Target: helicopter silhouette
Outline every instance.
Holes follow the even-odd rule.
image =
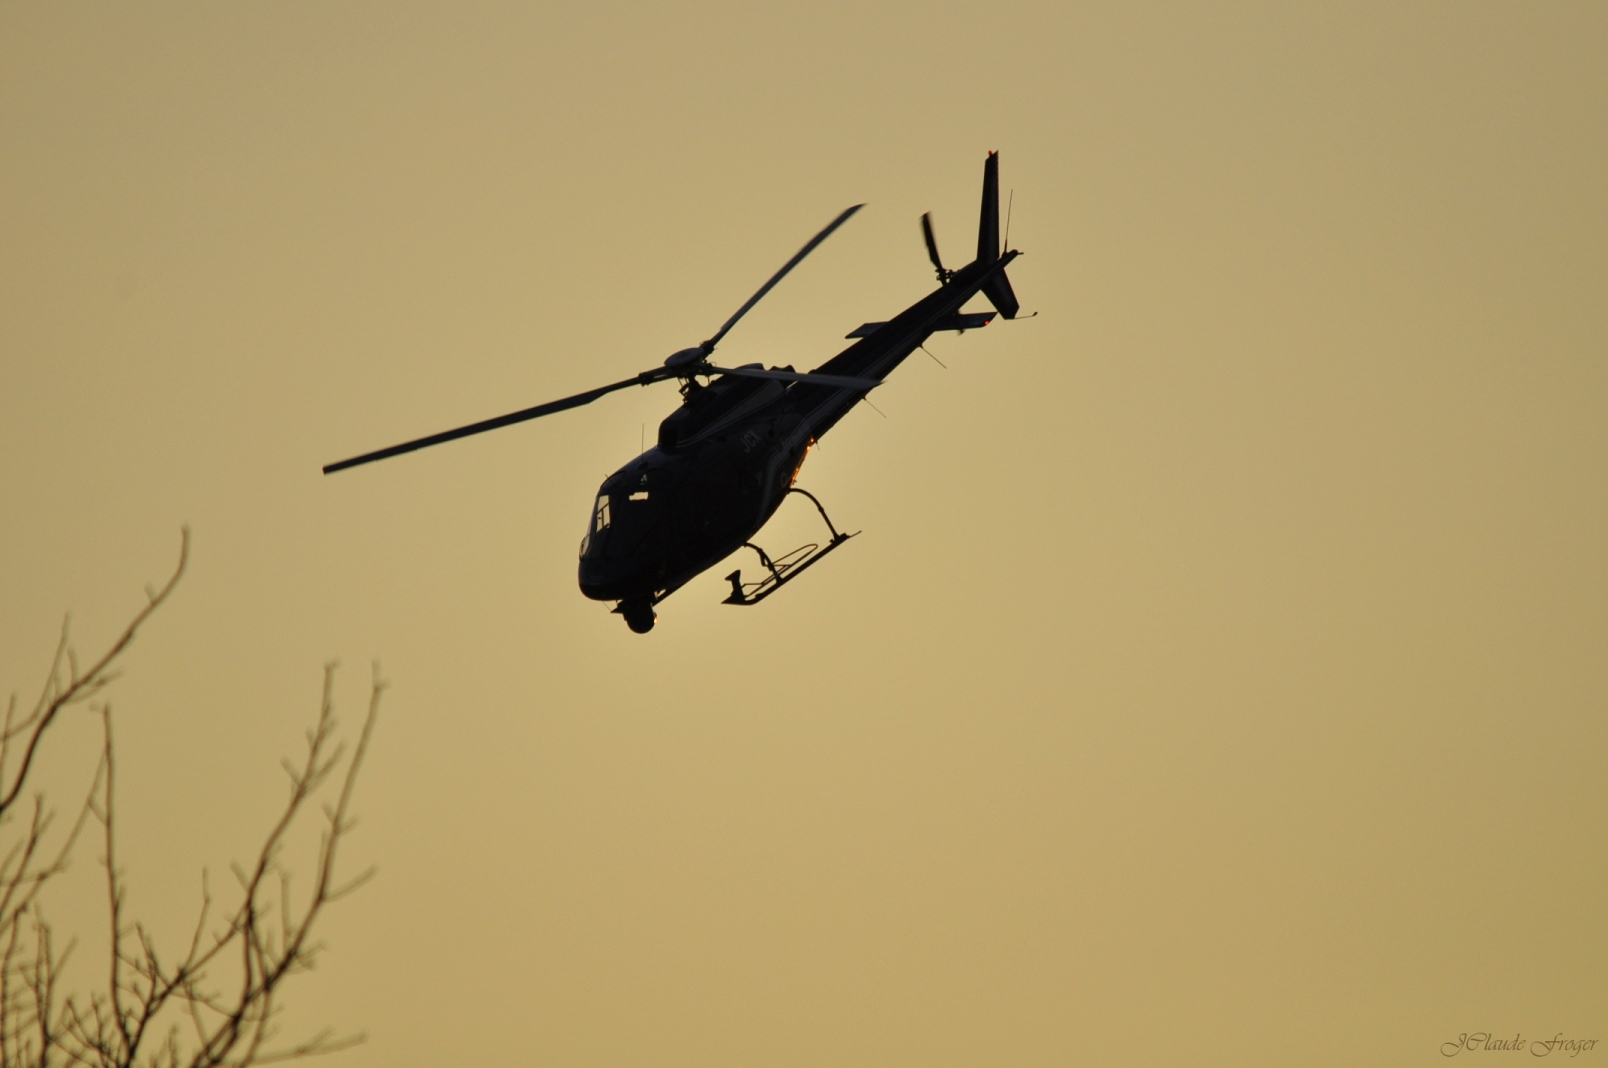
[[[976,259],[953,271],[941,262],[929,214],[921,216],[923,236],[940,287],[886,322],[867,322],[846,336],[856,343],[811,372],[749,364],[733,368],[714,366],[709,358],[730,329],[784,277],[863,205],[849,207],[817,234],[707,340],[672,354],[661,366],[590,391],[332,463],[322,469],[327,474],[581,406],[619,389],[677,379],[683,403],[660,424],[656,445],[617,470],[600,487],[580,550],[579,585],[587,598],[617,602],[615,610],[635,633],[647,633],[656,621],[655,606],[694,577],[743,547],[755,549],[766,572],[758,582],[743,583],[740,569],[727,576],[733,590],[724,604],[756,605],[855,535],[838,532],[818,499],[794,484],[808,449],[935,332],[978,329],[992,321],[995,313],[963,313],[961,307],[981,293],[1005,319],[1015,319],[1020,308],[1004,269],[1021,253],[1000,248],[997,152],[986,158]],[[830,531],[827,543],[805,545],[774,559],[750,541],[792,492],[813,501]]]

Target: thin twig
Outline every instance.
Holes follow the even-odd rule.
[[[99,661],[87,672],[80,676],[68,642],[67,625],[64,621],[57,657],[45,689],[48,702],[42,694],[41,707],[30,719],[32,726],[18,770],[10,786],[0,790],[0,814],[8,809],[24,785],[41,738],[63,707],[90,698],[113,679],[109,669],[118,656],[128,647],[140,627],[166,600],[176,586],[187,565],[190,540],[188,526],[182,529],[180,558],[171,577],[160,591],[147,591],[147,603]],[[69,684],[61,688],[59,673],[63,651],[67,654],[70,669]]]
[[[357,778],[365,759],[385,686],[376,666],[367,715],[351,755],[335,731],[332,663],[327,665],[319,713],[300,764],[286,764],[291,784],[284,806],[249,867],[235,866],[242,899],[217,932],[210,929],[214,900],[205,870],[198,920],[183,956],[166,964],[146,926],[127,917],[128,892],[116,850],[115,761],[110,707],[99,705],[104,735],[95,777],[60,848],[45,845],[52,818],[39,797],[19,839],[0,855],[0,1068],[47,1068],[63,1064],[88,1068],[232,1068],[336,1052],[365,1040],[362,1034],[335,1038],[328,1029],[296,1045],[272,1050],[283,980],[313,966],[323,947],[312,933],[324,908],[357,890],[375,874],[372,867],[342,882],[336,878],[338,846],[357,824],[350,811]],[[66,867],[72,850],[90,816],[103,825],[111,950],[105,989],[58,1000],[57,983],[75,942],[58,952],[38,905],[41,889]],[[0,824],[20,794],[44,735],[63,709],[96,696],[116,677],[112,668],[144,620],[170,596],[187,563],[189,536],[186,531],[177,568],[161,590],[147,588],[147,603],[104,655],[82,671],[64,628],[38,705],[19,722],[13,695],[0,728]],[[317,848],[311,896],[302,908],[292,907],[289,870],[279,860],[293,825],[339,769],[343,773],[333,804],[324,807],[325,826]],[[240,973],[227,995],[213,989],[206,973],[227,958],[237,961]],[[13,738],[24,746],[18,768],[9,778],[3,771]],[[278,885],[279,901],[267,890],[270,874]],[[31,947],[24,940],[24,919],[32,925]]]

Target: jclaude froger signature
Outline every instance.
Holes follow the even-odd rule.
[[[1443,1043],[1439,1050],[1444,1057],[1452,1057],[1464,1052],[1491,1051],[1519,1051],[1527,1049],[1534,1057],[1545,1057],[1556,1051],[1574,1057],[1595,1047],[1599,1039],[1565,1038],[1562,1032],[1550,1039],[1525,1040],[1522,1034],[1515,1034],[1513,1038],[1500,1037],[1490,1032],[1467,1032],[1459,1035],[1456,1040]]]

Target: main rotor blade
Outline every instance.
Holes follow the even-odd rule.
[[[645,385],[674,375],[659,368],[634,377],[566,398],[432,435],[327,465],[322,468],[323,473],[327,474],[453,440],[477,434],[587,404],[608,393],[633,385]]]
[[[932,263],[942,279],[948,273],[941,262],[931,221],[930,213],[924,213],[921,217],[921,223],[926,246]]]
[[[812,373],[804,373],[752,368],[723,368],[705,364],[703,369],[720,374],[756,378],[868,390],[884,384],[881,379],[875,379]]]
[[[717,344],[741,317],[745,314],[803,259],[865,204],[858,204],[847,209],[813,238],[754,294],[736,313],[731,316],[715,335],[702,343],[701,347],[706,355],[712,352]]]
[[[756,367],[715,367],[711,364],[704,364],[704,370],[710,370],[718,375],[735,375],[739,378],[772,378],[776,381],[799,381],[817,386],[838,386],[845,389],[876,389],[884,382],[879,378],[850,378],[846,375],[817,375],[813,372],[769,372]]]

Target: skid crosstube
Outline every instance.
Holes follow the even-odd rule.
[[[809,498],[816,506],[832,535],[828,544],[808,543],[773,561],[759,546],[745,541],[744,547],[754,549],[768,573],[761,581],[744,584],[741,580],[741,568],[726,576],[732,587],[732,593],[722,603],[746,606],[758,603],[782,587],[829,553],[860,532],[852,534],[840,532],[835,528],[820,501],[807,491],[793,486],[787,493],[798,493]]]

